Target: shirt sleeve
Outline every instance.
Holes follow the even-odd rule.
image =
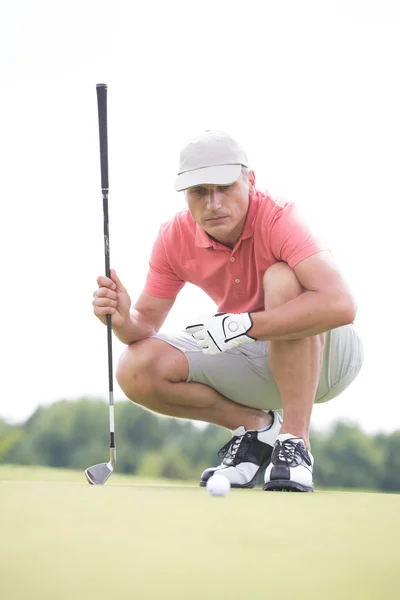
[[[160,298],[171,299],[175,298],[186,282],[179,278],[173,270],[168,259],[164,241],[162,233],[162,229],[160,229],[158,236],[153,246],[149,263],[149,268],[144,289],[149,294]]]
[[[304,222],[293,203],[286,203],[276,215],[273,222],[270,237],[270,244],[272,252],[278,261],[284,261],[293,269],[299,262],[312,255],[327,249],[326,246],[316,239]]]

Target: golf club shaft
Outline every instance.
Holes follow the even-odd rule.
[[[98,107],[99,131],[100,147],[101,177],[101,183],[103,199],[104,235],[105,269],[106,276],[110,278],[110,260],[109,237],[108,193],[109,189],[108,170],[108,144],[107,121],[107,84],[96,84]],[[111,314],[106,315],[107,335],[108,363],[109,395],[109,411],[110,433],[110,460],[115,465],[115,451],[116,447],[115,442],[114,409],[113,386],[112,336]]]

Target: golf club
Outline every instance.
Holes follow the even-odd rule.
[[[104,231],[105,271],[107,277],[110,277],[109,229],[108,206],[108,193],[109,189],[108,174],[108,149],[107,126],[107,84],[96,84],[99,126],[100,151],[101,169],[101,181],[103,201]],[[108,463],[101,463],[90,467],[85,470],[85,474],[89,483],[93,485],[103,485],[108,479],[112,473],[116,465],[116,452],[114,418],[113,377],[112,352],[112,338],[111,315],[106,314],[107,336],[108,358],[109,393],[109,414],[110,436],[110,459]]]

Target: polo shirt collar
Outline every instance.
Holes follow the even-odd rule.
[[[261,192],[255,191],[257,192],[249,197],[249,205],[243,232],[236,245],[236,246],[243,240],[252,236],[254,231],[254,224],[260,201]],[[206,248],[215,246],[215,244],[209,235],[196,223],[196,230],[195,245],[198,247]]]

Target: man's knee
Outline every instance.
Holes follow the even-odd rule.
[[[133,396],[145,394],[151,380],[151,373],[153,369],[152,364],[152,359],[150,351],[143,342],[138,342],[128,346],[122,354],[118,362],[116,370],[116,378],[123,392],[130,398]]]
[[[285,262],[278,262],[273,265],[264,273],[263,282],[264,287],[265,307],[266,310],[274,308],[283,304],[289,301],[303,293],[304,289],[297,278],[295,273]]]
[[[116,378],[122,390],[128,398],[140,404],[148,404],[160,394],[163,383],[185,381],[188,375],[188,367],[186,358],[183,353],[163,341],[152,338],[147,339],[131,344],[125,349],[120,358],[116,370]]]

